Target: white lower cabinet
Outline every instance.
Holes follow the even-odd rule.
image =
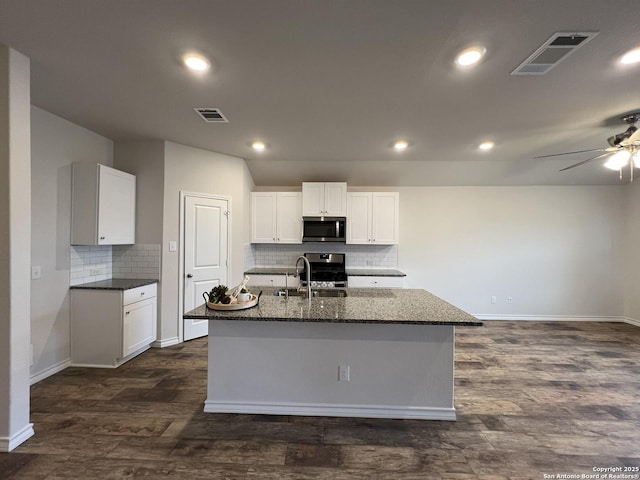
[[[350,276],[348,278],[348,287],[353,288],[404,288],[404,277],[394,276]]]
[[[249,274],[250,279],[247,286],[250,286],[285,287],[285,286],[298,288],[300,282],[299,278],[290,274],[286,280],[284,274],[279,275],[269,274]],[[295,272],[294,268],[291,273]],[[258,293],[254,291],[253,293]]]
[[[117,367],[145,350],[156,340],[157,318],[157,284],[153,284],[126,290],[71,289],[71,356],[73,365],[93,367]]]

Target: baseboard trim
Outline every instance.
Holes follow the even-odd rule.
[[[403,407],[389,406],[317,404],[293,403],[232,403],[206,400],[204,409],[204,413],[228,413],[282,415],[317,416],[348,417],[375,418],[412,419],[456,421],[456,408]]]
[[[33,385],[53,375],[62,371],[70,366],[71,366],[71,359],[69,358],[30,376],[30,385]]]
[[[158,340],[153,342],[151,345],[152,348],[163,348],[175,345],[181,343],[179,337],[173,337],[171,338]]]
[[[623,317],[623,321],[626,323],[636,326],[640,327],[640,320],[634,319],[627,317]]]
[[[553,322],[557,321],[566,322],[570,321],[587,322],[624,322],[628,320],[624,317],[616,316],[598,316],[552,315],[530,315],[508,314],[474,314],[474,316],[481,320],[493,320],[516,321],[534,321]]]
[[[0,437],[0,452],[10,452],[17,447],[34,435],[33,423],[29,423],[18,432],[10,437]]]

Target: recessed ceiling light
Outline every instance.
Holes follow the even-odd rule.
[[[193,71],[198,72],[202,72],[206,71],[210,68],[210,64],[209,60],[205,57],[199,54],[195,53],[190,53],[183,56],[183,62],[187,68]]]
[[[399,152],[403,151],[407,149],[409,145],[407,141],[401,140],[397,141],[396,141],[393,146],[394,150],[398,151]]]
[[[485,48],[481,46],[475,46],[466,49],[459,53],[455,60],[458,65],[464,67],[473,65],[480,61],[486,52]]]
[[[629,51],[621,57],[620,62],[620,63],[625,64],[632,64],[640,62],[640,47]]]
[[[263,152],[266,148],[266,146],[264,142],[258,141],[254,141],[251,145],[251,146],[255,151],[259,152]]]
[[[491,141],[488,141],[481,143],[478,147],[479,150],[484,151],[488,151],[492,149],[495,145],[495,143]]]

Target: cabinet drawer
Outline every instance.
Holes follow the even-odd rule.
[[[404,277],[370,276],[348,276],[348,287],[357,288],[404,288]]]
[[[154,284],[147,285],[132,289],[125,290],[123,296],[123,305],[127,305],[135,302],[149,298],[153,298],[157,296],[157,283],[152,283]]]
[[[291,273],[286,281],[284,275],[255,274],[250,276],[250,280],[248,286],[285,287],[285,286],[292,287],[298,287],[300,283],[299,278],[294,276]]]

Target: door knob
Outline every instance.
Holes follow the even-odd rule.
[[[193,276],[194,275],[190,274],[185,275],[188,277],[186,278],[193,278]]]

